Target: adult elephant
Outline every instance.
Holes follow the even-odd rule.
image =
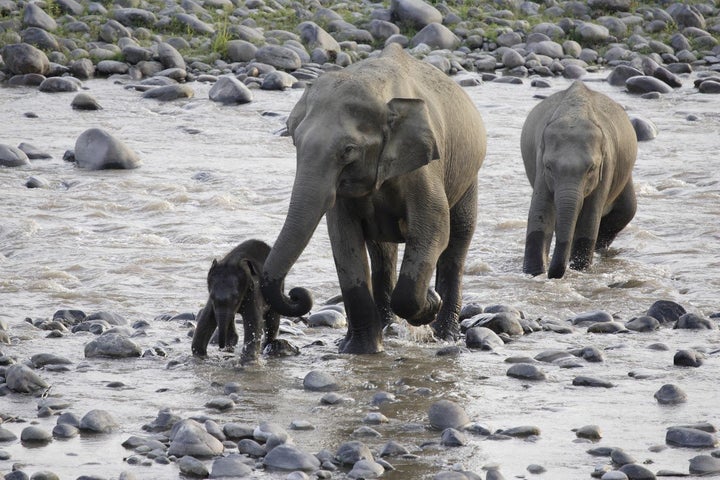
[[[632,178],[632,171],[637,155],[636,133],[626,113],[621,106],[607,96],[589,89],[581,81],[576,81],[567,89],[549,96],[532,109],[523,126],[521,137],[521,151],[528,179],[534,187],[528,217],[523,271],[532,275],[545,273],[552,238],[555,233],[555,248],[547,273],[549,278],[562,278],[569,262],[572,269],[585,270],[591,265],[595,250],[607,249],[616,236],[634,217],[636,210],[636,199]]]
[[[293,288],[287,297],[282,288],[285,276],[304,250],[323,215],[327,214],[329,236],[348,320],[348,331],[339,348],[342,353],[373,353],[382,351],[382,328],[393,321],[395,313],[413,325],[431,324],[437,336],[448,339],[457,336],[463,266],[476,222],[477,198],[477,175],[486,151],[485,129],[480,114],[462,88],[433,66],[412,58],[399,45],[391,44],[377,57],[363,61],[336,72],[324,73],[305,91],[288,118],[287,127],[297,149],[297,169],[286,221],[265,263],[261,280],[262,292],[270,306],[282,315],[295,316],[307,313],[313,304],[310,294],[303,288]],[[400,271],[396,278],[398,242],[406,245]],[[435,290],[429,286],[437,268]]]

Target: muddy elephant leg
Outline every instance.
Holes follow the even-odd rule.
[[[596,250],[607,250],[619,232],[627,226],[634,217],[636,212],[637,206],[636,194],[632,180],[629,180],[627,184],[616,200],[611,211],[603,217],[600,223],[599,231],[596,246]]]
[[[263,317],[258,307],[257,302],[252,299],[248,299],[243,304],[240,311],[243,321],[243,328],[244,332],[243,345],[240,357],[242,364],[256,362],[261,352],[261,347],[263,324]]]
[[[372,290],[374,299],[384,327],[396,321],[396,317],[392,310],[390,305],[392,292],[395,286],[395,280],[398,248],[397,244],[385,242],[368,242],[367,246],[371,263],[372,271]]]
[[[475,227],[477,211],[477,186],[473,185],[450,211],[450,236],[448,246],[437,261],[436,289],[442,299],[442,306],[436,320],[431,324],[436,336],[441,339],[454,340],[460,336],[459,316],[462,305],[462,284],[464,264]]]
[[[416,221],[408,225],[404,254],[397,283],[391,298],[391,305],[394,313],[405,319],[412,325],[416,326],[429,324],[435,320],[442,303],[441,296],[429,287],[441,253],[447,248],[450,234],[450,224],[448,207],[444,197],[442,199],[428,198],[422,206],[422,211],[408,213],[409,218],[415,217]],[[423,223],[416,220],[427,218]]]
[[[198,356],[207,356],[207,347],[214,332],[217,327],[212,303],[209,299],[206,304],[199,313],[197,318],[197,322],[192,341],[192,354]]]
[[[348,321],[348,330],[346,336],[340,345],[340,353],[367,354],[382,352],[382,321],[370,290],[370,273],[361,223],[355,218],[352,210],[342,199],[338,199],[335,205],[326,214],[329,235]]]
[[[538,180],[534,189],[528,216],[526,239],[524,255],[523,272],[535,276],[545,272],[552,239],[554,231],[555,217],[555,206],[552,194],[548,192],[543,180]]]

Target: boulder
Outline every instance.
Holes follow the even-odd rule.
[[[250,103],[253,99],[253,95],[251,90],[243,83],[233,76],[221,76],[211,88],[209,92],[209,96],[210,100],[227,105]]]
[[[410,45],[412,47],[416,47],[421,44],[424,44],[428,46],[432,49],[444,49],[453,50],[459,46],[460,40],[450,29],[439,23],[430,23],[417,33],[412,39]]]
[[[439,10],[423,0],[392,0],[390,6],[391,19],[397,23],[402,23],[414,28],[421,29],[432,23],[441,23],[443,19],[442,15]]]
[[[109,169],[133,169],[139,167],[141,162],[137,154],[123,143],[104,130],[97,128],[91,128],[82,133],[75,142],[75,157],[78,167],[92,170]]]
[[[16,44],[7,45],[0,50],[0,55],[3,59],[7,70],[14,75],[32,74],[33,73],[43,75],[47,74],[50,69],[49,61],[47,55],[43,52],[35,47],[26,43],[18,43]]]

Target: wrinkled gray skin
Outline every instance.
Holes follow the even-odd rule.
[[[581,81],[576,81],[566,90],[553,94],[535,106],[526,119],[521,136],[521,150],[527,176],[534,188],[529,211],[523,271],[535,276],[547,272],[549,278],[562,278],[569,262],[572,269],[585,270],[592,264],[594,250],[606,250],[616,236],[633,218],[636,210],[636,198],[631,175],[637,153],[636,133],[626,113],[621,106],[603,94],[590,90]],[[555,237],[555,249],[548,268],[547,263],[553,233]]]
[[[217,326],[219,348],[231,351],[238,341],[238,336],[235,325],[235,314],[240,313],[243,319],[244,338],[241,359],[242,363],[252,362],[257,360],[262,348],[280,341],[276,339],[279,327],[279,315],[266,305],[259,288],[259,276],[266,258],[270,250],[270,246],[260,240],[249,240],[240,244],[219,261],[214,260],[208,274],[207,280],[209,295],[206,305],[199,314],[192,342],[192,353],[197,356],[206,356],[208,344]],[[265,342],[261,344],[264,327]]]
[[[286,124],[297,150],[297,170],[286,220],[262,271],[262,291],[270,306],[284,316],[298,316],[307,313],[313,304],[308,290],[294,287],[286,297],[281,284],[308,243],[322,216],[326,215],[331,244],[348,321],[348,331],[340,346],[340,353],[374,353],[382,351],[382,328],[395,320],[395,313],[413,325],[432,324],[437,336],[444,338],[457,337],[463,266],[476,221],[477,195],[477,174],[486,152],[485,129],[479,112],[463,90],[439,70],[410,56],[393,43],[378,58],[368,59],[340,71],[322,74],[305,92],[292,111]],[[398,278],[395,277],[399,242],[406,244]],[[429,285],[437,269],[435,291]]]

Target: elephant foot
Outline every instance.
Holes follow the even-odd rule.
[[[459,339],[461,336],[459,321],[459,315],[455,314],[450,314],[452,315],[439,317],[436,321],[431,324],[435,337],[441,340],[449,341],[453,342]]]
[[[207,358],[207,350],[204,348],[198,348],[194,347],[193,346],[192,351],[193,356],[200,358]]]
[[[258,363],[260,350],[260,346],[259,342],[255,343],[249,343],[244,345],[241,352],[240,357],[240,361],[241,365],[255,364]]]
[[[269,342],[264,346],[263,351],[264,354],[271,357],[278,357],[295,356],[300,354],[300,349],[288,341],[283,339],[276,339]]]
[[[437,314],[442,306],[442,300],[438,293],[432,289],[428,289],[425,308],[424,308],[415,316],[406,319],[409,324],[415,326],[419,326],[431,324],[436,318]]]
[[[339,353],[350,354],[373,354],[380,353],[384,351],[382,344],[381,336],[363,332],[355,331],[357,332],[349,332],[344,339],[340,342],[339,349]]]

